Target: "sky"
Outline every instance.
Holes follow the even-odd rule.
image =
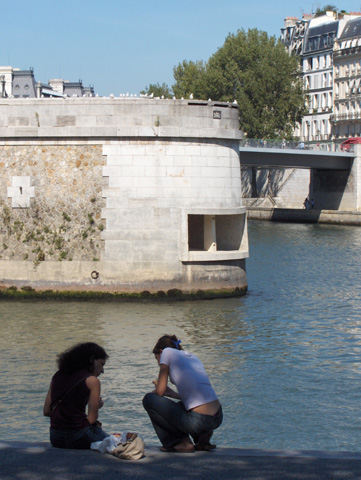
[[[173,68],[184,60],[206,60],[222,46],[227,35],[241,29],[246,30],[256,28],[278,38],[285,18],[291,16],[301,18],[303,13],[311,13],[327,4],[332,4],[341,10],[352,11],[361,11],[361,0],[344,0],[342,4],[329,1],[314,3],[301,0],[158,0],[154,2],[141,0],[0,0],[1,52],[0,65],[25,69],[34,68],[35,80],[47,84],[49,79],[60,78],[71,81],[82,80],[84,86],[93,85],[96,93],[103,96],[126,94],[137,94],[151,83],[166,83],[171,87],[174,82]]]

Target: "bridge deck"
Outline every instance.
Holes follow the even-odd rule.
[[[256,166],[262,168],[300,168],[309,169],[311,168],[329,170],[350,170],[354,159],[356,155],[354,152],[333,152],[308,150],[269,148],[240,147],[240,160],[242,166]]]

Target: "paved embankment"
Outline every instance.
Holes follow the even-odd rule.
[[[128,461],[116,459],[110,455],[86,450],[63,450],[53,448],[47,443],[8,442],[0,441],[0,480],[16,479],[33,480],[99,480],[157,479],[161,478],[182,480],[187,479],[207,480],[218,479],[277,480],[348,480],[361,479],[361,453],[347,452],[299,451],[276,451],[229,448],[220,448],[211,452],[197,452],[189,454],[161,453],[157,447],[147,447],[145,457],[137,461]]]

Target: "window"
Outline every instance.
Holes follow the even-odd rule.
[[[326,94],[323,94],[322,97],[322,102],[321,106],[323,110],[325,110],[327,106],[327,99]]]

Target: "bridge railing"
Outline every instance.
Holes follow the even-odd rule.
[[[342,150],[341,145],[330,141],[324,142],[304,142],[296,141],[280,140],[258,139],[244,139],[240,141],[240,148],[268,148],[286,150],[308,150],[330,152],[339,152],[343,151],[352,152],[354,151],[354,145],[347,145],[347,150]]]

